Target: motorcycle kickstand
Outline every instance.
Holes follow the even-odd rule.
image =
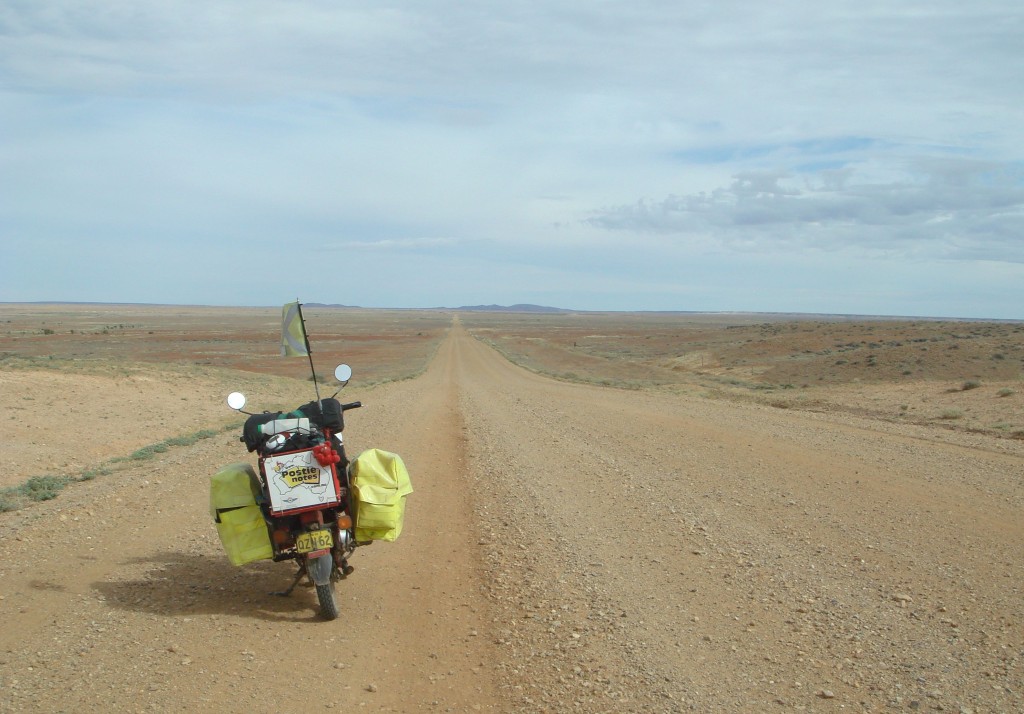
[[[291,585],[285,590],[271,593],[271,594],[284,597],[289,596],[293,591],[305,574],[305,568],[300,567]]]

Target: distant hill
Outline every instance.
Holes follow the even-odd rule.
[[[359,306],[346,305],[333,303],[329,304],[314,302],[307,303],[302,303],[303,307],[332,308],[361,309]]]
[[[489,305],[464,306],[458,307],[410,308],[391,308],[389,309],[412,310],[462,311],[481,312],[508,312],[561,314],[579,312],[575,310],[529,304],[520,304],[505,306],[493,304]],[[359,306],[328,303],[311,302],[302,304],[305,308],[335,308],[358,309],[372,309]]]
[[[867,320],[880,321],[896,321],[913,320],[917,321],[982,322],[1020,324],[1024,320],[1017,318],[958,317],[942,316],[849,314],[839,313],[808,313],[736,311],[640,310],[599,310],[569,309],[529,304],[518,304],[507,306],[493,304],[455,307],[411,308],[378,308],[332,303],[309,302],[301,304],[306,308],[334,308],[356,310],[454,311],[549,314],[599,314],[686,316],[701,316],[756,319],[767,322],[785,320],[812,320],[833,322],[842,321],[854,322]],[[50,300],[20,302],[0,300],[0,305],[52,305],[155,308],[166,307],[195,308],[255,308],[280,309],[279,305],[228,305],[181,303],[114,302]]]
[[[515,312],[538,313],[568,313],[577,311],[553,307],[535,305],[531,304],[519,304],[508,306],[492,305],[462,306],[454,309],[458,311],[491,312]]]

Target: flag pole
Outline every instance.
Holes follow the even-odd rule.
[[[304,320],[301,308],[301,303],[296,297],[296,304],[299,318],[302,325],[303,338],[305,343],[306,351],[311,371],[315,391],[318,404],[322,408],[321,399],[317,382],[317,379],[312,359],[312,353]]]

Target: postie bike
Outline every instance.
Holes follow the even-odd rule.
[[[290,586],[276,594],[289,596],[304,578],[315,588],[321,616],[331,621],[339,616],[335,587],[355,570],[348,561],[357,548],[379,540],[394,541],[402,531],[407,496],[413,491],[407,470],[399,455],[379,449],[368,449],[350,462],[346,456],[344,441],[345,413],[363,406],[358,402],[341,403],[334,397],[316,399],[289,412],[245,412],[246,396],[236,391],[227,397],[229,407],[247,415],[240,439],[256,457],[256,468],[246,461],[226,466],[211,478],[210,510],[228,559],[236,566],[261,560],[293,561],[298,567]],[[335,369],[335,377],[343,388],[353,373],[344,363]]]

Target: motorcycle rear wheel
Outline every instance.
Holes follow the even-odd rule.
[[[329,583],[322,585],[316,585],[316,590],[319,603],[321,608],[320,613],[325,620],[333,620],[337,618],[339,614],[334,594],[334,588],[333,583]]]

